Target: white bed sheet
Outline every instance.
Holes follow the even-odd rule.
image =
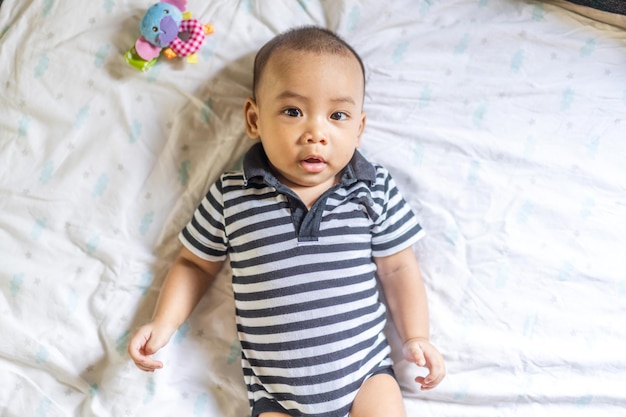
[[[516,0],[324,1],[191,1],[187,9],[216,28],[200,50],[198,65],[162,60],[146,74],[129,67],[121,57],[137,38],[139,19],[151,2],[5,0],[0,12],[0,416],[205,416],[246,417],[249,413],[240,370],[228,269],[223,272],[208,296],[160,354],[166,368],[154,374],[143,374],[130,363],[125,351],[130,332],[149,318],[165,273],[179,246],[176,236],[218,173],[237,165],[250,143],[243,130],[242,103],[250,93],[252,60],[257,49],[275,34],[295,25],[316,24],[338,31],[361,53],[366,65],[368,123],[361,148],[367,156],[389,168],[429,234],[416,247],[429,292],[433,340],[447,358],[448,376],[435,391],[419,393],[411,381],[417,369],[399,360],[396,367],[404,390],[409,416],[622,416],[626,407],[625,380],[626,320],[626,32],[542,3]]]

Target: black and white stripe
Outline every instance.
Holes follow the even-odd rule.
[[[300,209],[300,215],[294,215],[298,197],[280,185],[246,178],[242,172],[224,174],[211,188],[180,237],[185,246],[201,258],[214,261],[230,258],[237,315],[237,326],[242,348],[242,362],[251,404],[265,397],[277,401],[285,408],[306,416],[346,416],[355,395],[364,380],[379,368],[390,365],[388,345],[382,331],[385,324],[385,307],[379,300],[372,257],[390,255],[413,244],[422,234],[419,224],[385,169],[375,165],[375,178],[370,182],[353,179],[328,192],[308,211]]]

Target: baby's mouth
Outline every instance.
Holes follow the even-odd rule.
[[[326,164],[325,160],[323,158],[316,156],[309,156],[301,160],[301,165],[305,171],[312,173],[316,173],[321,171],[325,168]]]

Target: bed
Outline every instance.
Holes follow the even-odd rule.
[[[435,391],[419,392],[412,381],[420,370],[402,361],[393,327],[388,330],[409,416],[623,416],[626,405],[626,115],[626,29],[552,2],[518,0],[320,1],[190,0],[187,9],[200,21],[214,25],[193,62],[160,58],[146,73],[130,66],[123,57],[139,36],[139,22],[151,1],[103,1],[5,0],[0,7],[0,387],[0,415],[9,417],[250,416],[240,366],[228,267],[159,357],[166,367],[151,375],[137,370],[125,352],[130,333],[150,317],[162,281],[180,246],[176,237],[219,172],[237,167],[251,143],[244,132],[242,104],[251,91],[251,69],[255,51],[275,34],[293,26],[317,24],[339,32],[363,56],[367,73],[367,126],[360,149],[370,159],[388,167],[428,234],[415,246],[429,293],[432,339],[446,358],[448,376]],[[603,10],[598,14],[624,18],[619,13]]]

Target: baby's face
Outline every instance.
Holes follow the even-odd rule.
[[[247,133],[253,138],[260,139],[277,178],[293,189],[304,187],[314,187],[329,188],[337,182],[337,176],[349,162],[359,144],[365,123],[365,114],[362,110],[364,82],[360,66],[352,55],[333,55],[299,51],[280,51],[271,57],[264,70],[256,93],[256,102],[250,99],[246,104]]]

